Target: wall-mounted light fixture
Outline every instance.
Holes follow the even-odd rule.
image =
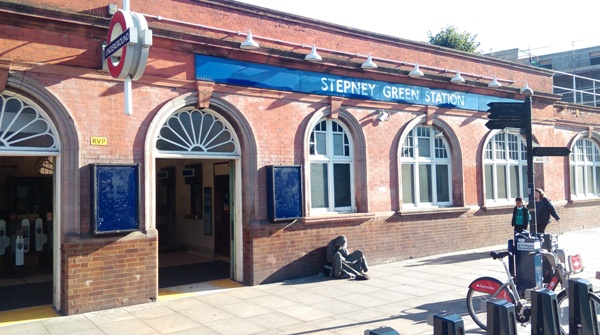
[[[306,55],[304,59],[311,62],[320,62],[322,61],[322,57],[317,53],[317,50],[315,45],[313,45],[310,53]]]
[[[434,135],[434,138],[442,138],[444,137],[444,133],[442,131],[438,131],[440,132],[436,132]]]
[[[396,60],[392,59],[380,58],[337,50],[324,48],[320,48],[320,50],[333,54],[348,56],[350,60],[359,57],[368,57],[366,62],[361,64],[361,69],[372,69],[379,68],[383,65],[376,65],[375,62],[387,63],[402,66],[409,66],[414,68],[408,75],[412,77],[422,77],[424,74],[419,68],[441,73],[455,73],[456,75],[452,77],[451,82],[456,83],[464,83],[465,81],[462,76],[476,78],[473,80],[493,80],[487,87],[494,88],[502,86],[501,82],[510,85],[514,84],[514,80],[491,77],[483,75],[463,72],[442,68],[403,61]],[[283,40],[260,36],[252,36],[250,31],[249,31],[244,42],[239,45],[241,49],[251,50],[261,48],[256,40],[265,41],[275,44],[281,44],[296,47],[306,48],[312,45],[303,44]],[[179,20],[171,19],[160,16],[139,13],[145,17],[161,21],[170,22],[182,25],[192,26],[198,28],[209,30],[226,34],[233,34],[242,35],[240,32],[193,23]],[[311,52],[304,57],[305,60],[313,62],[322,62],[322,58],[317,52],[316,47],[313,43]],[[495,86],[497,82],[500,86]]]
[[[384,122],[389,120],[390,118],[390,113],[384,110],[379,110],[379,114],[376,119],[379,122]]]
[[[423,77],[424,75],[424,73],[419,69],[419,65],[420,64],[416,63],[413,70],[409,72],[409,76],[415,78],[419,77]]]
[[[488,87],[493,88],[501,87],[502,85],[502,84],[498,82],[496,75],[494,75],[494,77],[492,81],[488,84]]]
[[[367,59],[361,66],[362,69],[376,69],[377,67],[377,66],[372,60],[371,54],[369,52]]]
[[[533,90],[529,87],[527,82],[525,82],[524,86],[520,89],[520,93],[529,97],[533,95]]]
[[[459,70],[457,70],[455,76],[449,80],[453,83],[465,83],[465,79],[463,78],[462,77]]]
[[[248,33],[245,41],[240,44],[240,48],[243,49],[248,50],[252,50],[259,49],[260,47],[260,45],[255,41],[254,40],[251,31],[248,31]]]

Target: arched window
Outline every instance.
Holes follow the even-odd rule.
[[[507,134],[500,132],[492,137],[485,147],[483,163],[484,167],[484,182],[486,203],[490,204],[497,203],[512,203],[516,197],[524,197],[528,195],[527,189],[528,185],[527,176],[527,153],[525,144],[522,139],[516,135],[511,134]]]
[[[600,152],[596,143],[589,139],[579,139],[574,144],[570,154],[571,192],[572,196],[577,198],[588,197],[597,197],[600,192]]]
[[[199,110],[193,107],[185,107],[169,117],[160,130],[156,144],[156,148],[161,152],[168,153],[191,154],[195,154],[207,156],[216,155],[222,156],[225,155],[238,156],[239,152],[235,135],[230,126],[217,114],[207,109],[203,110]]]
[[[414,128],[409,132],[402,145],[401,158],[402,187],[403,197],[403,207],[438,206],[452,206],[451,173],[451,160],[444,134],[432,127],[420,125]]]
[[[13,96],[0,94],[0,150],[5,151],[26,151],[49,152],[58,152],[57,143],[55,133],[51,123],[40,107],[27,99],[17,95]]]
[[[310,187],[311,213],[346,212],[354,211],[355,206],[354,191],[354,167],[353,144],[344,125],[337,121],[330,119],[321,119],[315,126],[310,134],[308,146],[310,169]]]

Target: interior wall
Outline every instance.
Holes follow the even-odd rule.
[[[214,237],[214,217],[212,220],[211,233],[207,235],[204,231],[204,218],[201,216],[197,218],[191,215],[191,198],[190,185],[186,184],[185,179],[180,172],[188,165],[197,164],[202,164],[202,187],[210,187],[213,192],[213,200],[214,198],[214,181],[215,169],[220,175],[225,165],[228,173],[228,165],[219,164],[215,165],[217,163],[222,163],[225,161],[205,159],[158,159],[156,163],[156,171],[160,171],[163,167],[175,167],[176,171],[176,207],[175,211],[176,221],[174,228],[173,244],[183,247],[188,250],[211,254],[213,254],[215,246]]]

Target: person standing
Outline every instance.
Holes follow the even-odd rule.
[[[545,195],[544,191],[540,188],[536,188],[534,194],[536,203],[535,212],[537,224],[537,233],[545,233],[546,226],[550,223],[551,219],[551,215],[558,222],[560,218],[551,202]]]
[[[517,197],[515,200],[515,205],[513,212],[511,223],[514,228],[514,233],[521,232],[527,229],[530,219],[529,209],[523,206],[523,201],[521,197]]]

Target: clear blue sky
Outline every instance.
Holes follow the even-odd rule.
[[[380,0],[239,0],[242,2],[351,27],[426,43],[429,30],[435,35],[443,28],[450,25],[456,26],[459,31],[477,35],[476,41],[480,42],[479,50],[485,53],[517,48],[524,51],[519,56],[525,58],[530,51],[534,56],[600,45],[600,24],[598,18],[600,11],[600,0],[544,1],[505,0],[501,1],[461,0],[450,1],[442,0],[404,1]],[[259,27],[240,27],[239,30],[250,29],[257,35],[261,35]],[[293,41],[301,44],[305,41]]]

